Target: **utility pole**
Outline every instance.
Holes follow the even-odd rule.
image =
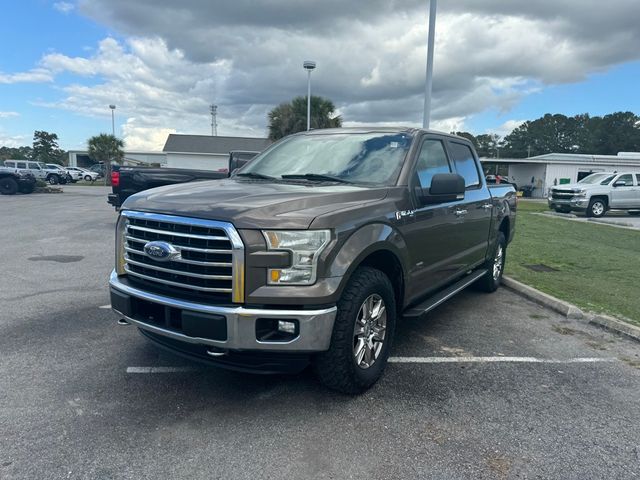
[[[116,107],[116,105],[114,104],[110,104],[109,107],[111,109],[112,123],[112,136],[115,137],[115,127],[114,114]]]
[[[210,106],[210,113],[212,118],[211,123],[211,135],[213,136],[217,136],[217,110],[218,106],[214,104],[213,104],[211,105]]]
[[[430,124],[431,105],[431,101],[433,77],[433,71],[435,31],[436,14],[437,0],[430,0],[429,29],[428,34],[427,55],[426,78],[424,106],[423,121],[423,128],[428,129]]]

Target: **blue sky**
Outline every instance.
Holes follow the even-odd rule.
[[[304,25],[317,35],[287,42],[281,39],[301,34],[300,29],[269,23],[269,14],[278,15],[267,2],[257,2],[264,11],[264,25],[251,24],[251,33],[234,34],[247,26],[227,11],[230,5],[211,0],[210,10],[200,12],[201,2],[184,2],[185,13],[171,26],[160,3],[142,0],[133,5],[124,0],[88,0],[63,2],[27,0],[5,4],[5,21],[0,32],[0,145],[30,145],[34,129],[56,132],[64,149],[82,148],[89,136],[112,130],[108,103],[118,103],[116,130],[130,149],[160,149],[167,133],[209,133],[208,104],[213,101],[221,105],[220,134],[258,136],[266,134],[266,112],[279,102],[303,92],[304,79],[298,65],[308,52],[321,61],[314,78],[316,91],[332,98],[348,124],[376,123],[416,124],[421,116],[416,102],[423,76],[423,26],[405,16],[363,19],[362,33],[333,33],[345,46],[349,35],[358,37],[359,43],[366,43],[366,35],[372,34],[367,50],[343,63],[328,57],[326,50],[338,56],[320,33],[327,25]],[[605,42],[593,37],[593,46],[572,37],[571,29],[546,32],[531,30],[531,44],[549,42],[520,67],[513,56],[488,66],[485,58],[501,57],[514,40],[501,33],[521,23],[538,21],[528,12],[486,12],[463,6],[463,17],[496,20],[491,33],[506,45],[485,46],[479,41],[460,46],[466,35],[453,39],[450,33],[459,27],[459,13],[445,11],[439,20],[434,101],[440,116],[433,121],[437,129],[465,129],[474,133],[497,132],[504,134],[518,122],[551,113],[600,115],[623,109],[640,113],[640,53],[623,52],[613,40],[607,51],[599,47]],[[215,25],[205,41],[194,37],[179,21],[192,25],[207,14]],[[467,72],[450,64],[457,48],[462,48],[469,65]],[[575,54],[549,51],[560,39],[577,50]],[[457,75],[475,78],[474,82],[450,91]],[[243,62],[249,54],[277,59],[266,62]],[[537,62],[540,55],[558,56],[547,63]],[[306,51],[294,52],[294,43],[305,44]],[[399,46],[408,54],[406,63],[398,52]],[[636,35],[639,27],[629,26],[629,35]],[[340,12],[335,12],[334,24],[340,25]],[[486,65],[487,72],[476,72],[478,65]],[[624,22],[619,15],[610,21]],[[474,66],[474,56],[483,60]],[[610,10],[620,0],[612,0]],[[257,101],[261,91],[265,101]],[[413,34],[398,34],[405,29]],[[469,39],[478,33],[470,30]]]

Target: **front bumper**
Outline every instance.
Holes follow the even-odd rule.
[[[575,211],[583,211],[587,209],[589,203],[589,199],[584,197],[576,197],[569,199],[548,199],[548,205],[550,209],[561,208],[568,208]]]
[[[309,310],[293,309],[246,308],[241,306],[219,306],[202,304],[173,298],[144,291],[130,285],[113,271],[110,276],[111,304],[114,311],[122,316],[129,322],[146,332],[184,343],[214,347],[212,352],[222,354],[228,351],[249,351],[305,353],[324,351],[329,348],[335,318],[337,310],[335,306],[329,308]],[[297,337],[286,341],[264,341],[258,340],[256,325],[258,319],[298,321]],[[135,306],[140,304],[150,307],[151,314],[140,315]],[[188,331],[203,332],[207,335],[196,336],[187,334]],[[185,329],[182,323],[184,319],[188,319],[191,330]]]

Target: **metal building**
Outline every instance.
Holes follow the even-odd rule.
[[[542,198],[546,196],[549,188],[555,185],[573,183],[577,182],[591,173],[600,172],[627,171],[640,174],[640,152],[622,152],[617,155],[561,154],[554,153],[533,157],[517,159],[512,158],[490,159],[485,158],[481,160],[486,174],[499,174],[506,177],[520,188],[528,185],[533,187],[532,196]]]

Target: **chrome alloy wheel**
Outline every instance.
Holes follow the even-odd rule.
[[[502,245],[498,245],[496,253],[494,260],[493,269],[493,279],[498,280],[502,271],[503,265],[504,250]]]
[[[604,209],[605,209],[604,205],[601,201],[597,201],[593,203],[592,208],[592,212],[594,216],[600,216],[604,213]]]
[[[385,303],[379,294],[372,294],[365,299],[358,312],[354,329],[353,348],[353,352],[356,363],[360,368],[366,369],[372,366],[379,357],[384,345],[386,333],[387,316]]]

